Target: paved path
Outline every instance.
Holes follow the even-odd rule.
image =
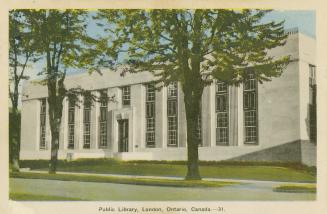
[[[101,201],[172,201],[187,201],[191,200],[198,201],[213,201],[230,200],[234,201],[259,200],[289,201],[306,200],[315,200],[315,194],[309,193],[280,193],[272,191],[272,187],[275,185],[274,182],[264,182],[246,183],[238,185],[234,185],[218,188],[187,188],[183,187],[179,188],[173,187],[148,186],[123,184],[104,183],[88,182],[63,181],[36,179],[28,179],[10,178],[10,190],[13,192],[17,192],[34,194],[58,196],[77,198],[84,200]]]

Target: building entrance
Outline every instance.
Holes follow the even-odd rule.
[[[128,119],[121,119],[123,120],[118,120],[118,134],[119,138],[118,142],[119,146],[118,152],[128,152],[128,134],[129,136],[128,129],[128,123],[129,123]]]

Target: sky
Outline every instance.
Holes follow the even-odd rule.
[[[298,28],[299,32],[309,36],[315,38],[316,34],[316,24],[315,11],[305,10],[275,10],[268,13],[264,18],[263,16],[262,22],[276,21],[278,22],[285,21],[284,26],[285,29]],[[40,61],[28,69],[26,74],[30,75],[30,79],[34,79],[38,78],[37,74],[44,66],[44,61]],[[98,28],[93,21],[88,27],[87,31],[93,36],[101,34]],[[78,72],[69,72],[68,70],[69,75],[75,74]]]
[[[289,11],[291,10],[287,10],[283,11],[273,11],[267,14],[263,19],[264,22],[273,20],[276,21],[285,21],[284,25],[285,29],[288,29],[297,27],[301,33],[312,37],[315,38],[316,34],[316,24],[315,11],[302,10],[297,10]]]
[[[263,24],[264,22],[275,21],[279,22],[281,21],[285,21],[284,25],[285,29],[298,28],[300,32],[311,37],[315,38],[316,34],[315,15],[315,11],[303,10],[278,10],[272,11],[265,16],[262,20]],[[87,31],[92,36],[101,35],[102,32],[100,32],[98,27],[92,19],[89,25]],[[30,72],[31,79],[37,78],[37,74],[39,70],[43,67],[44,63],[45,62],[41,61],[34,66],[33,67]],[[76,72],[69,72],[70,74],[74,74]]]

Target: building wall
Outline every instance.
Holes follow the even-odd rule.
[[[23,106],[21,112],[21,128],[21,150],[26,151],[32,151],[36,152],[38,150],[39,134],[39,129],[35,128],[38,126],[39,122],[39,101],[37,100],[31,100],[23,102]]]
[[[258,145],[244,145],[243,86],[229,86],[229,146],[216,146],[216,138],[215,83],[205,87],[202,97],[202,145],[199,149],[199,159],[204,160],[249,159],[260,160],[266,156],[271,161],[273,156],[281,159],[304,161],[309,164],[315,164],[314,151],[312,145],[294,142],[308,141],[307,123],[309,94],[308,73],[308,64],[314,64],[314,55],[313,40],[298,34],[291,34],[285,46],[274,49],[270,54],[275,57],[290,55],[292,61],[280,77],[272,78],[272,81],[258,85]],[[112,157],[128,160],[136,159],[159,160],[186,160],[187,145],[186,120],[183,92],[178,84],[178,147],[167,147],[167,88],[163,87],[160,91],[156,91],[155,110],[155,128],[156,148],[146,148],[145,132],[146,128],[145,95],[145,84],[155,79],[149,72],[134,74],[127,73],[123,78],[119,72],[108,72],[104,71],[102,76],[95,74],[91,76],[85,74],[68,76],[65,81],[66,87],[70,88],[80,86],[97,94],[99,89],[107,89],[109,98],[113,96],[115,101],[108,103],[108,148],[99,150],[99,103],[95,103],[91,112],[91,149],[83,149],[83,106],[75,108],[75,149],[70,151],[67,147],[68,143],[68,101],[65,99],[60,138],[60,145],[59,158],[71,158]],[[45,151],[39,151],[39,112],[40,104],[39,99],[47,96],[46,88],[28,82],[23,85],[24,94],[28,95],[22,99],[22,140],[21,159],[48,159],[50,155],[50,147]],[[118,153],[118,119],[129,119],[129,153]],[[122,106],[122,96],[121,87],[127,85],[131,86],[131,106]],[[284,157],[291,148],[299,148],[300,153],[295,149],[292,158]],[[50,146],[50,130],[47,122],[47,142]]]
[[[299,127],[300,124],[299,88],[298,62],[295,61],[291,63],[279,78],[275,78],[270,82],[259,85],[258,90],[258,112],[259,146],[267,147],[268,146],[273,146],[301,139]]]

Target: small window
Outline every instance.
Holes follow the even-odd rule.
[[[40,149],[46,149],[46,99],[41,99],[40,102],[40,143],[39,145]]]
[[[149,147],[155,147],[155,85],[152,83],[146,85],[146,146]]]
[[[155,84],[151,83],[149,84],[147,84],[146,87],[146,101],[148,102],[155,101]]]
[[[257,82],[253,73],[250,73],[248,79],[247,78],[244,82],[243,95],[243,99],[244,121],[244,130],[245,128],[244,140],[246,144],[257,144]]]
[[[228,145],[229,141],[229,133],[228,135],[229,129],[229,106],[228,101],[229,103],[228,85],[224,82],[218,81],[216,84],[216,145]]]
[[[222,93],[226,93],[227,92],[227,88],[228,88],[226,83],[218,81],[216,85],[216,93],[219,93],[217,94]]]
[[[316,143],[317,135],[317,112],[316,114],[317,108],[317,102],[316,104],[317,94],[316,75],[316,66],[312,65],[309,65],[309,126],[310,124],[309,133],[310,131],[309,135],[311,142]]]
[[[196,129],[197,129],[196,135],[199,142],[199,146],[202,146],[202,112],[201,114],[202,110],[202,106],[200,101],[200,107],[199,116],[198,116]]]
[[[68,149],[74,149],[74,139],[75,119],[75,102],[73,100],[69,99],[68,102],[69,102],[68,107]]]
[[[108,104],[107,91],[105,90],[101,91],[100,92],[100,114],[99,118],[100,128],[100,142],[99,147],[102,148],[106,148],[107,146],[107,115],[108,107],[107,109]]]
[[[91,120],[91,108],[92,102],[91,98],[87,97],[85,97],[84,100],[83,120],[83,148],[85,149],[89,149],[90,147],[90,138]]]
[[[130,86],[124,86],[126,87],[122,87],[122,102],[123,106],[129,106],[130,104]]]
[[[168,116],[173,116],[177,114],[177,101],[175,100],[168,100],[167,104],[168,112]]]
[[[251,91],[251,92],[244,93],[244,109],[256,109],[256,93],[255,91]]]
[[[178,103],[177,96],[178,92],[177,87],[177,82],[174,82],[169,85],[167,89],[168,91],[167,109],[168,123],[168,146],[178,146]]]
[[[177,82],[174,82],[168,85],[168,98],[172,98],[177,97]]]
[[[244,91],[252,91],[256,89],[256,82],[255,77],[253,73],[250,73],[247,80],[244,83]]]
[[[309,65],[309,85],[311,86],[316,84],[316,66],[313,65]]]

